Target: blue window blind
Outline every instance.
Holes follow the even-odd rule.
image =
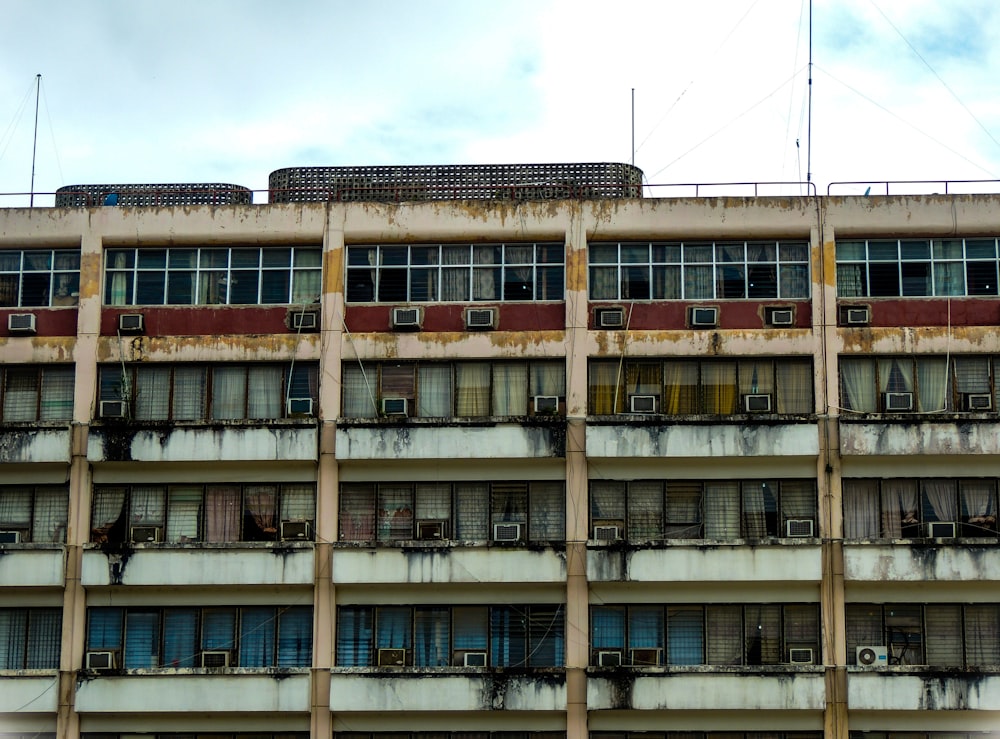
[[[119,608],[92,608],[89,614],[87,648],[92,651],[107,650],[117,650],[121,648],[123,616],[123,610]]]
[[[447,608],[422,608],[416,610],[414,617],[414,656],[413,663],[417,666],[446,666],[450,664],[449,634],[449,613]]]
[[[410,609],[406,607],[387,607],[379,609],[378,614],[376,637],[376,648],[410,648]]]
[[[164,612],[163,643],[163,666],[174,668],[187,668],[196,666],[196,659],[198,651],[197,642],[197,635],[198,613],[196,609],[174,609]]]
[[[275,641],[274,636],[275,608],[248,608],[243,611],[241,622],[239,666],[244,667],[251,667],[270,666],[274,660]]]
[[[338,618],[337,663],[341,666],[368,666],[371,662],[371,648],[373,636],[373,612],[370,608],[348,607],[339,609]]]
[[[526,646],[527,616],[523,608],[503,606],[493,608],[491,612],[491,664],[495,666],[525,666],[527,657]]]
[[[214,609],[205,611],[203,617],[202,648],[209,651],[214,650],[228,650],[234,648],[235,636],[235,626],[236,614],[235,609]]]
[[[279,667],[306,667],[311,664],[312,654],[312,609],[308,607],[295,607],[286,610],[280,614],[278,625],[278,650],[277,663]]]
[[[125,630],[125,651],[124,666],[128,669],[136,669],[157,667],[159,663],[159,613],[155,612],[129,611],[126,617]]]

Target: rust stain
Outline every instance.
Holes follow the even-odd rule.
[[[344,270],[345,250],[340,248],[329,250],[323,253],[323,272],[324,278],[323,290],[324,294],[338,293],[342,291],[345,283]]]
[[[101,288],[102,258],[102,253],[84,252],[81,255],[79,292],[81,301],[88,299],[100,298]]]
[[[178,358],[188,361],[290,361],[292,357],[301,357],[301,344],[311,345],[311,350],[318,355],[319,339],[318,334],[300,335],[275,335],[262,335],[136,337],[125,344],[125,361],[168,361]],[[122,359],[119,338],[107,336],[98,338],[97,361],[118,361]]]

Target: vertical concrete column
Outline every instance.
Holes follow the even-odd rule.
[[[86,606],[85,593],[81,583],[82,547],[88,540],[91,499],[91,477],[87,454],[88,431],[95,403],[98,347],[101,314],[102,240],[98,235],[88,231],[82,235],[77,337],[73,353],[75,368],[73,421],[71,425],[68,523],[66,535],[65,583],[63,601],[59,678],[59,695],[56,734],[63,739],[77,739],[80,735],[79,717],[75,710],[76,671],[82,666],[86,620]]]
[[[339,416],[341,403],[341,348],[343,336],[344,286],[344,239],[342,223],[344,210],[342,206],[331,206],[327,212],[324,242],[319,409],[320,427],[317,495],[314,594],[314,643],[310,732],[314,739],[329,739],[332,732],[332,717],[330,711],[330,671],[334,657],[335,592],[331,576],[333,550],[332,545],[338,538],[337,523],[339,472],[336,456],[336,421]]]
[[[587,338],[588,316],[586,230],[580,204],[575,202],[573,214],[566,237],[566,398],[567,420],[566,451],[566,540],[567,583],[566,620],[567,738],[584,739],[588,736],[587,713],[587,682],[586,669],[589,659],[588,639],[589,631],[589,603],[586,567],[588,528],[588,477],[585,443],[587,391]]]

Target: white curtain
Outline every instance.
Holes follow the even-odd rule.
[[[841,401],[845,409],[865,413],[874,413],[877,409],[874,365],[872,359],[842,358],[840,362],[844,396]]]
[[[206,369],[202,367],[174,367],[173,400],[172,416],[174,420],[202,420],[205,416],[206,384]]]
[[[136,418],[140,420],[163,420],[168,418],[170,398],[170,367],[138,367],[136,375],[135,408]]]
[[[470,279],[470,246],[466,245],[442,246],[443,256],[442,282],[441,301],[469,301]],[[461,266],[449,267],[449,265],[463,265]]]
[[[284,413],[282,407],[285,394],[282,366],[250,366],[249,371],[248,409],[247,417],[251,419],[274,419],[283,417]]]
[[[913,392],[913,360],[908,357],[882,357],[877,359],[879,382],[879,389],[880,393],[893,392]]]
[[[199,537],[199,521],[202,505],[203,489],[199,486],[174,486],[169,489],[169,513],[167,521],[165,540],[169,542],[180,543],[191,541],[197,541]]]
[[[882,485],[882,499],[883,535],[889,538],[902,538],[902,526],[914,526],[919,522],[918,513],[918,494],[916,482],[912,480],[883,480]]]
[[[490,415],[490,365],[486,363],[460,363],[455,366],[456,374],[456,416],[463,417],[485,417]]]
[[[493,415],[500,416],[522,416],[527,415],[528,368],[526,364],[498,364],[493,367]]]
[[[165,522],[165,488],[154,486],[136,486],[132,488],[130,499],[130,525],[141,525],[162,526]]]
[[[925,357],[917,359],[917,373],[919,392],[919,409],[924,412],[944,411],[949,409],[948,376],[948,365],[946,357]]]
[[[358,364],[352,363],[344,365],[342,378],[343,388],[343,401],[342,416],[348,418],[372,418],[377,416],[379,411],[374,395],[375,389],[372,384],[377,380],[376,367],[363,368]]]
[[[961,485],[962,504],[967,516],[966,525],[972,529],[972,535],[989,536],[996,532],[996,505],[995,482],[991,481],[963,481]]]
[[[705,487],[705,538],[726,540],[740,538],[740,510],[739,485],[735,482],[706,482]]]
[[[118,306],[127,304],[128,299],[129,285],[132,276],[131,272],[117,271],[111,275],[111,299],[110,304]],[[116,270],[125,270],[127,262],[127,256],[126,252],[119,252],[114,255],[112,268]]]
[[[968,667],[996,666],[1000,665],[1000,606],[993,604],[986,605],[966,605],[965,612],[966,663]]]
[[[871,539],[878,538],[880,533],[879,520],[879,497],[877,480],[843,480],[843,498],[845,538],[850,539]]]
[[[68,488],[42,488],[36,489],[32,523],[32,542],[45,542],[60,543],[65,541],[66,531],[68,520]],[[0,505],[2,505],[2,498],[0,498]]]
[[[453,412],[453,394],[452,369],[450,365],[422,365],[417,368],[417,416],[422,417],[451,417]]]
[[[926,480],[921,483],[923,495],[930,507],[936,520],[946,522],[954,522],[958,520],[956,485],[954,480]]]
[[[246,399],[246,368],[241,366],[235,367],[217,367],[213,369],[213,385],[212,418],[219,420],[229,420],[245,418]]]

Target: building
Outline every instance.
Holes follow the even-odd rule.
[[[352,739],[658,739],[861,739],[950,739],[995,731],[1000,721],[1000,552],[996,522],[1000,476],[999,195],[639,198],[640,173],[626,165],[594,165],[591,169],[429,168],[280,170],[272,174],[271,203],[257,205],[237,186],[73,186],[53,208],[0,209],[0,732],[5,737],[348,737]]]

